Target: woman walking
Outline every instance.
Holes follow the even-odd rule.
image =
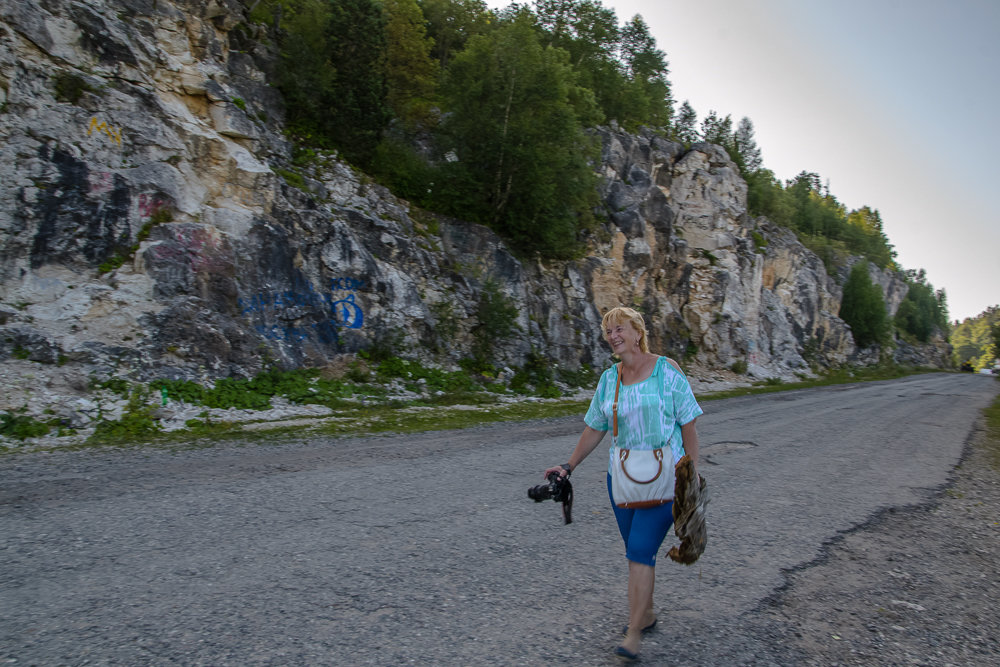
[[[696,466],[698,458],[698,438],[694,422],[702,412],[683,373],[674,361],[651,353],[648,348],[647,335],[642,315],[631,308],[617,307],[607,312],[602,319],[603,333],[613,352],[621,361],[603,372],[585,419],[586,426],[567,463],[545,470],[545,476],[552,472],[568,475],[596,448],[610,429],[615,434],[608,476],[608,489],[618,526],[626,547],[629,617],[624,639],[614,654],[627,660],[638,659],[642,633],[652,630],[657,621],[653,606],[656,555],[672,523],[672,485],[667,497],[638,509],[623,508],[616,501],[612,480],[613,466],[622,464],[615,460],[615,449],[648,451],[661,449],[663,465],[675,465],[686,453]],[[696,470],[693,479],[698,479]]]

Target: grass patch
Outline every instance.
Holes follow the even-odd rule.
[[[287,184],[300,190],[305,191],[309,191],[304,177],[298,172],[280,168],[277,168],[273,170],[284,179]]]

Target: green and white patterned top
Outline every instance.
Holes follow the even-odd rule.
[[[622,384],[619,391],[617,445],[623,448],[643,450],[656,449],[669,444],[675,465],[684,454],[680,427],[704,413],[694,396],[687,378],[663,357],[659,357],[649,378],[634,384]],[[596,431],[607,431],[611,429],[618,363],[603,372],[585,418],[585,423]]]

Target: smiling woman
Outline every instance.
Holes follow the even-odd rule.
[[[625,545],[629,571],[628,588],[629,620],[624,630],[625,638],[614,654],[628,660],[637,660],[642,635],[655,627],[657,620],[653,605],[654,573],[657,552],[673,522],[674,468],[686,453],[694,465],[698,460],[698,438],[694,422],[702,412],[683,373],[675,361],[650,353],[643,316],[632,308],[616,307],[607,312],[602,319],[602,331],[615,356],[622,360],[603,373],[585,418],[586,426],[567,463],[547,469],[543,475],[557,473],[566,477],[596,448],[608,431],[612,431],[612,445],[607,484],[614,514]],[[628,459],[650,461],[655,468],[652,475],[639,475],[642,481],[634,479],[635,468],[625,469]],[[642,494],[642,502],[633,502],[633,491]]]

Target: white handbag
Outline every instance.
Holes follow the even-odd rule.
[[[617,414],[619,390],[621,383],[621,365],[619,365],[618,377],[613,405],[613,444],[611,462],[612,495],[615,505],[621,508],[636,509],[655,507],[671,502],[674,492],[674,471],[672,450],[666,445],[656,449],[648,450],[627,449],[617,446],[618,425]],[[668,462],[664,465],[665,450],[669,456]]]

